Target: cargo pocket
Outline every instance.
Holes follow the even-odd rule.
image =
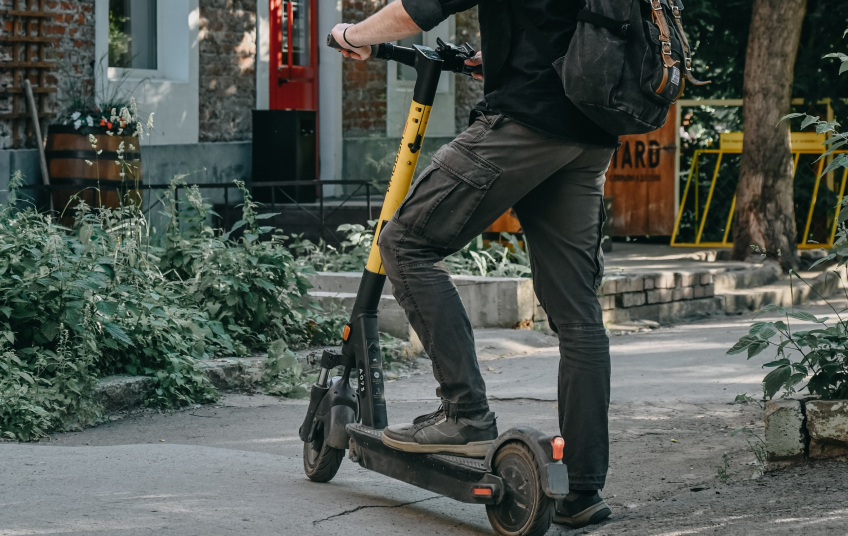
[[[602,244],[604,236],[604,227],[607,217],[604,205],[603,198],[602,198],[600,203],[598,233],[595,256],[596,268],[594,280],[594,287],[596,291],[600,287],[604,273],[604,257],[602,248]]]
[[[451,143],[440,148],[433,157],[433,163],[421,176],[397,213],[398,222],[419,236],[440,247],[449,247],[462,230],[492,184],[500,175],[502,170],[459,144]]]

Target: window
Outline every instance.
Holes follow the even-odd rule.
[[[289,44],[289,24],[291,24],[291,40],[292,58],[291,65],[298,66],[310,66],[310,41],[309,0],[293,0],[284,3],[281,12],[281,18],[283,63],[288,64]]]
[[[417,77],[415,69],[395,62],[387,62],[387,101],[386,108],[387,120],[386,129],[388,137],[398,137],[402,135],[406,119],[413,97],[415,81]],[[428,122],[427,137],[451,136],[455,135],[455,73],[446,72],[441,74],[434,104]],[[431,30],[397,41],[398,46],[410,47],[420,45],[436,49],[437,45],[437,37],[449,42],[455,31],[454,15],[450,17]]]
[[[118,68],[154,70],[158,69],[157,52],[157,0],[109,0],[109,33],[108,66]]]
[[[397,80],[405,80],[414,82],[416,78],[416,72],[415,68],[407,65],[397,64]],[[411,48],[415,45],[424,45],[424,41],[425,31],[412,36],[397,41],[397,45],[404,47]]]

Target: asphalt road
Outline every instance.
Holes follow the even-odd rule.
[[[165,534],[213,536],[229,534],[313,534],[376,535],[492,534],[483,507],[462,504],[366,471],[347,460],[331,484],[313,484],[302,475],[301,444],[296,434],[306,404],[262,395],[228,394],[219,404],[166,413],[136,412],[82,432],[54,435],[49,442],[0,444],[0,536],[39,534]],[[813,464],[770,473],[753,480],[753,456],[741,437],[730,438],[730,430],[742,426],[761,428],[761,411],[754,406],[728,404],[738,392],[757,393],[762,364],[769,356],[749,361],[723,353],[746,329],[749,319],[723,316],[709,321],[613,338],[613,403],[611,409],[611,467],[605,496],[615,512],[610,521],[584,532],[599,534],[679,535],[686,534],[797,534],[799,530],[838,535],[848,535],[848,465],[837,462]],[[534,332],[478,332],[481,362],[501,431],[519,423],[554,432],[556,355],[551,339]],[[434,382],[427,373],[397,380],[387,386],[391,422],[406,421],[435,408]],[[730,480],[722,484],[715,474],[725,452]],[[582,533],[554,527],[548,535]]]

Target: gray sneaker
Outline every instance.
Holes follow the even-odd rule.
[[[472,418],[460,417],[447,417],[441,406],[436,412],[418,417],[412,423],[393,425],[384,429],[382,436],[383,443],[392,448],[406,452],[421,453],[447,453],[480,458],[485,457],[491,445],[498,435],[495,416],[492,411]]]
[[[611,515],[611,510],[597,492],[593,494],[583,493],[570,493],[561,501],[557,501],[556,510],[553,522],[566,525],[572,528],[579,528],[598,523],[605,519]]]

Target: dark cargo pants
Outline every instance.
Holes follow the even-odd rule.
[[[514,208],[530,246],[531,265],[535,291],[559,338],[561,358],[559,369],[558,404],[561,431],[566,443],[564,462],[568,465],[571,490],[603,488],[608,466],[608,413],[610,385],[609,345],[596,292],[603,273],[603,258],[600,248],[604,218],[603,185],[613,149],[573,143],[536,131],[499,114],[481,114],[465,132],[436,152],[432,164],[423,171],[390,222],[381,231],[379,245],[385,269],[399,301],[433,363],[434,374],[441,387],[437,391],[449,415],[463,415],[488,409],[485,385],[477,363],[472,328],[457,291],[442,261],[480,234],[510,207]]]

